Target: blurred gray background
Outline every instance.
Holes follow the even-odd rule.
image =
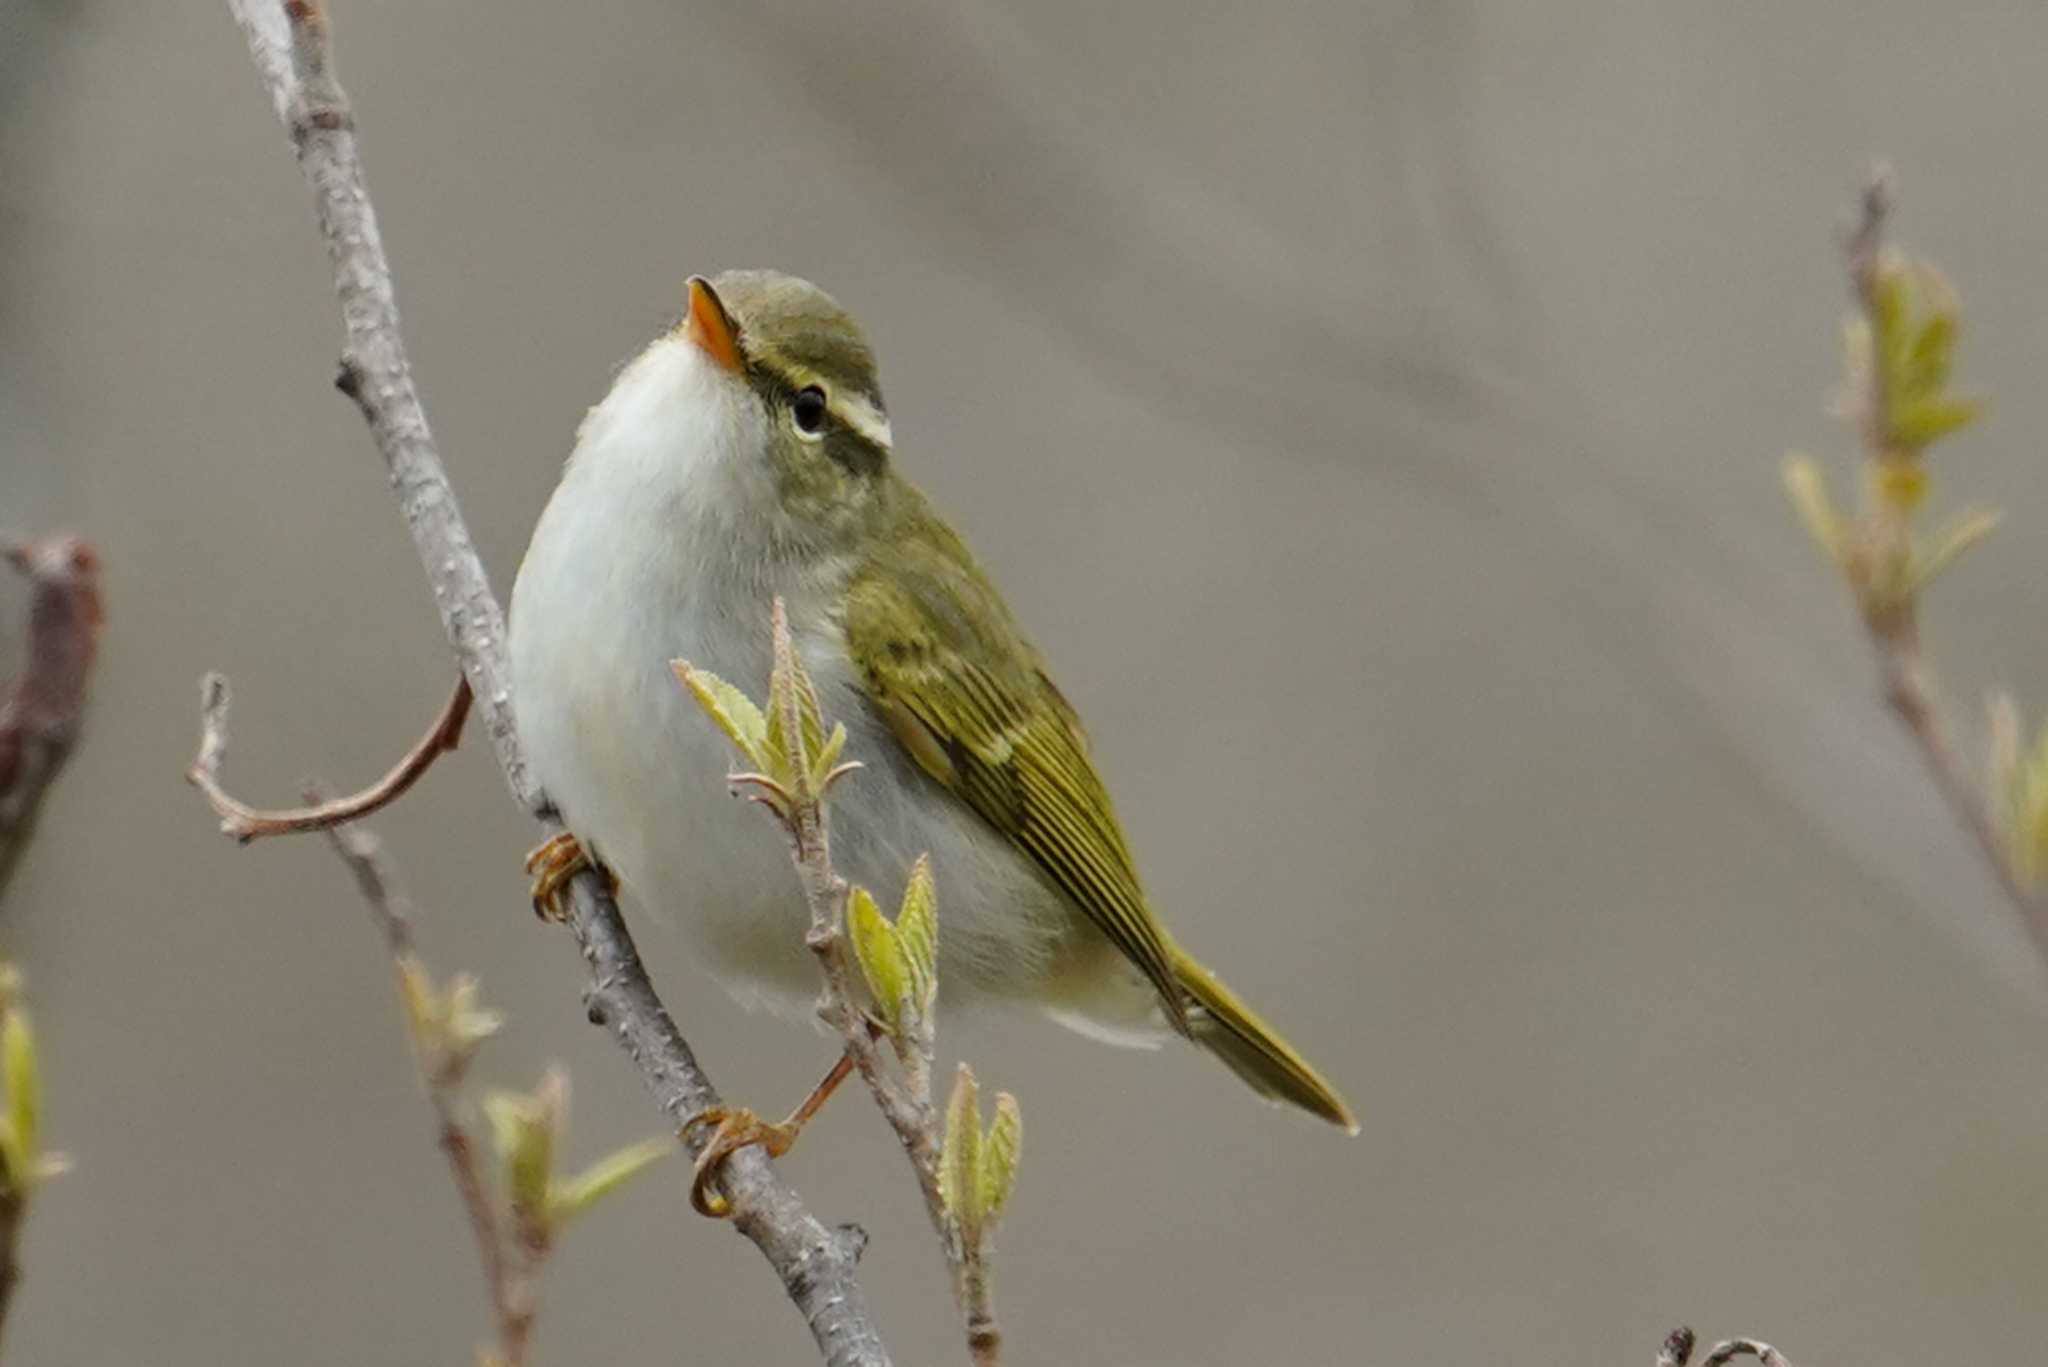
[[[586,406],[679,305],[687,273],[767,263],[820,280],[867,323],[880,352],[903,460],[985,555],[1088,719],[1152,889],[1183,935],[1332,1071],[1365,1118],[1356,1142],[1260,1107],[1192,1051],[1113,1053],[1027,1017],[958,1022],[942,1042],[1025,1102],[1024,1184],[1004,1237],[999,1299],[1018,1363],[1647,1362],[1672,1323],[1770,1336],[1808,1364],[2025,1361],[2048,1332],[2048,1010],[2022,940],[1880,709],[1852,615],[1782,504],[1783,450],[1845,451],[1825,413],[1843,304],[1832,233],[1870,155],[1900,168],[1903,237],[1944,261],[1970,306],[1963,372],[1997,396],[1993,421],[1940,453],[1942,497],[2005,505],[2009,527],[1935,592],[1933,639],[1959,717],[1996,681],[2048,706],[2048,495],[2039,358],[2048,347],[2048,13],[2022,5],[1223,4],[773,0],[573,6],[337,0],[339,39],[425,399],[501,591]],[[47,1038],[52,1139],[79,1163],[34,1209],[9,1359],[21,1363],[464,1362],[484,1323],[474,1258],[428,1131],[381,951],[341,870],[318,841],[233,848],[184,785],[200,672],[223,667],[240,690],[232,786],[280,802],[309,771],[349,784],[376,773],[438,706],[451,670],[419,571],[358,416],[328,388],[340,331],[305,191],[231,24],[214,3],[0,2],[0,525],[79,528],[104,549],[111,623],[89,732],[0,919]],[[481,747],[466,749],[381,823],[425,908],[432,962],[475,970],[512,1021],[481,1073],[523,1087],[552,1059],[573,1069],[578,1158],[657,1127],[629,1066],[579,1012],[580,964],[523,906],[524,823]],[[575,1229],[544,1287],[542,1362],[807,1362],[809,1342],[751,1249],[685,1209],[681,1166]],[[959,1359],[942,1267],[886,1130],[859,1099],[835,1105],[786,1167],[820,1213],[873,1231],[865,1276],[902,1362]],[[829,1057],[823,1040],[735,1008],[657,926],[641,939],[686,1029],[729,1094],[773,1109],[796,1097]]]

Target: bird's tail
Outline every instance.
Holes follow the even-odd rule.
[[[1337,1091],[1294,1049],[1198,961],[1175,948],[1174,968],[1177,979],[1192,1003],[1188,1015],[1193,1039],[1221,1060],[1260,1095],[1274,1102],[1291,1104],[1357,1135],[1359,1124]]]

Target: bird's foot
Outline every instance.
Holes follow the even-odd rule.
[[[567,919],[566,899],[568,883],[584,869],[596,869],[605,879],[614,897],[619,889],[619,880],[611,870],[593,860],[573,834],[563,832],[552,837],[530,852],[525,861],[526,871],[533,877],[531,896],[536,916],[559,924]]]
[[[800,1133],[853,1068],[853,1055],[845,1052],[828,1073],[788,1118],[779,1123],[764,1122],[749,1108],[712,1107],[692,1117],[682,1127],[679,1137],[687,1141],[695,1131],[707,1125],[716,1127],[697,1159],[690,1190],[690,1205],[702,1215],[712,1218],[728,1218],[731,1212],[727,1198],[709,1189],[727,1157],[742,1148],[760,1146],[770,1159],[783,1157],[794,1145]]]
[[[761,1146],[770,1158],[779,1158],[794,1145],[799,1127],[764,1122],[748,1108],[731,1109],[720,1107],[703,1111],[686,1122],[681,1134],[686,1139],[693,1131],[707,1125],[717,1126],[696,1161],[690,1191],[690,1203],[699,1214],[712,1218],[728,1218],[731,1206],[725,1197],[710,1190],[710,1184],[729,1155],[748,1146]]]

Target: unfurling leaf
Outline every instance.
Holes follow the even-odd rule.
[[[831,731],[811,760],[810,775],[810,785],[813,792],[822,794],[830,784],[847,740],[847,733],[843,724],[835,723]]]
[[[905,1004],[910,998],[914,978],[896,927],[890,924],[866,889],[857,885],[850,890],[847,910],[848,932],[855,955],[872,996],[893,1032],[901,1028]]]
[[[1968,550],[1986,538],[1999,525],[2003,514],[1997,509],[1975,509],[1964,513],[1943,530],[1928,550],[1914,557],[1912,588],[1916,591],[1930,582]]]
[[[995,1114],[981,1148],[979,1204],[985,1213],[986,1224],[992,1226],[999,1220],[1014,1188],[1021,1142],[1021,1113],[1015,1098],[1007,1092],[999,1092],[996,1097]]]
[[[1932,393],[1944,387],[1951,376],[1958,320],[1954,311],[1937,312],[1923,324],[1903,360],[1896,379],[1901,389],[1909,393]]]
[[[918,1003],[918,1012],[928,1019],[932,1016],[932,1004],[938,1000],[938,883],[932,879],[932,856],[919,855],[909,870],[909,883],[903,884],[903,908],[897,912],[897,943],[903,944],[903,959],[909,963],[911,999]]]
[[[1788,494],[1810,536],[1829,558],[1839,565],[1844,562],[1844,535],[1842,522],[1827,491],[1825,477],[1817,462],[1806,455],[1792,455],[1784,463],[1783,478]]]
[[[929,854],[921,854],[911,870],[895,925],[896,934],[909,970],[912,996],[920,1013],[929,1019],[937,992],[937,896]]]
[[[1872,341],[1875,358],[1884,366],[1888,378],[1897,371],[1898,364],[1910,344],[1907,339],[1905,323],[1909,309],[1911,282],[1903,260],[1895,252],[1885,251],[1878,260],[1871,290],[1870,310],[1873,333]]]
[[[483,1041],[501,1028],[503,1016],[479,1005],[479,985],[472,975],[457,973],[444,989],[436,985],[427,969],[417,958],[405,954],[398,961],[401,994],[420,1067],[430,1081],[448,1085],[460,1081]]]
[[[1897,447],[1916,452],[1941,439],[1972,424],[1981,415],[1984,405],[1981,399],[1942,394],[1932,394],[1893,404],[1889,428],[1891,439]]]
[[[624,1148],[593,1163],[571,1179],[551,1185],[547,1203],[547,1216],[550,1227],[557,1229],[605,1197],[621,1189],[636,1176],[676,1151],[678,1145],[673,1138],[661,1135]]]
[[[696,669],[686,661],[678,659],[669,662],[674,675],[753,766],[766,772],[774,773],[767,743],[769,723],[760,710],[740,689],[708,671]]]
[[[42,1152],[43,1093],[37,1044],[26,1010],[19,1004],[20,976],[11,965],[0,964],[0,1069],[6,1089],[6,1111],[0,1118],[0,1183],[20,1198],[36,1185],[69,1169],[69,1161],[61,1155]]]
[[[528,1231],[545,1230],[555,1152],[567,1116],[568,1078],[558,1069],[550,1069],[533,1093],[490,1092],[485,1099],[485,1109],[492,1126],[496,1150],[503,1164],[512,1203]]]
[[[471,974],[458,973],[451,979],[447,996],[447,1027],[451,1047],[462,1052],[466,1060],[483,1041],[496,1033],[503,1023],[502,1013],[479,1006],[479,984]]]
[[[40,1127],[42,1108],[42,1089],[35,1039],[25,1010],[16,1005],[7,1009],[0,1019],[0,1057],[4,1062],[8,1125],[22,1160],[20,1166],[10,1165],[10,1175],[18,1173],[33,1177],[34,1160],[40,1151]]]
[[[822,752],[827,744],[819,698],[795,645],[783,599],[776,598],[772,611],[773,657],[768,709],[766,749],[784,768],[770,771],[792,788],[811,778],[813,758]],[[792,712],[796,722],[796,736],[786,736]]]
[[[985,1214],[980,1204],[981,1134],[977,1082],[971,1069],[964,1062],[959,1065],[956,1082],[949,1101],[939,1167],[939,1180],[942,1203],[971,1243],[978,1236]]]
[[[1959,305],[1954,290],[1935,268],[1887,252],[1877,264],[1863,339],[1851,339],[1849,367],[1852,384],[1882,400],[1878,437],[1886,452],[1915,458],[1929,445],[1973,422],[1982,410],[1981,401],[1949,391],[1959,328]]]

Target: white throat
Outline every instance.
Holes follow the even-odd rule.
[[[582,517],[602,517],[616,539],[657,560],[675,552],[681,560],[661,568],[683,572],[701,586],[736,575],[754,580],[781,520],[774,485],[762,454],[768,439],[767,416],[753,394],[681,336],[658,339],[622,371],[606,398],[590,411],[578,432],[577,445],[549,509],[566,502]]]

